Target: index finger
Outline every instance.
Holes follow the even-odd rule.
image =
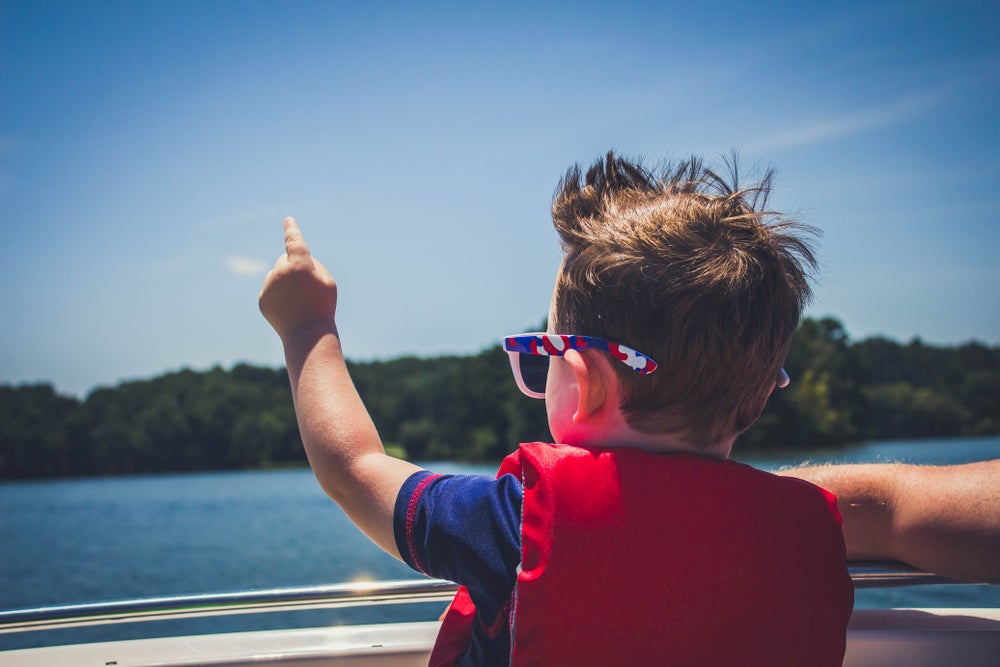
[[[308,248],[301,231],[295,219],[291,217],[287,217],[284,221],[285,243],[286,254],[290,260],[296,258],[309,258],[310,254]]]

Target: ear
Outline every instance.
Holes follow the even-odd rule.
[[[572,349],[566,351],[563,358],[572,371],[578,389],[576,410],[573,415],[573,421],[578,424],[584,422],[598,414],[608,404],[610,383],[614,381],[613,372],[601,355],[595,353],[589,354]]]

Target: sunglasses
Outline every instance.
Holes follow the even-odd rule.
[[[657,364],[652,358],[632,348],[596,337],[575,335],[567,335],[540,333],[524,333],[504,337],[504,348],[508,353],[514,377],[518,388],[527,396],[534,398],[544,398],[550,356],[563,356],[568,349],[582,350],[595,349],[606,351],[641,375],[649,374],[656,370]],[[790,379],[786,371],[781,367],[776,383],[777,387],[783,388],[789,385]]]
[[[563,356],[568,349],[578,350],[595,349],[609,352],[611,356],[628,366],[641,375],[652,373],[657,367],[656,362],[646,355],[622,344],[607,341],[601,338],[588,336],[539,333],[524,333],[504,337],[504,349],[508,352],[513,373],[518,387],[526,395],[533,398],[544,398],[550,356]]]

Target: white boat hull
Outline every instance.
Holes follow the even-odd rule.
[[[196,667],[259,667],[263,665],[306,667],[414,667],[426,665],[438,626],[437,622],[422,622],[172,637],[48,647],[0,652],[0,667],[62,667],[68,665],[92,665],[104,667]],[[849,628],[845,667],[905,666],[914,667],[949,665],[998,667],[1000,663],[1000,609],[856,609]]]

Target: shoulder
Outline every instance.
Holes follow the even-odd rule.
[[[833,515],[839,523],[840,519],[836,495],[818,485],[807,480],[759,469],[743,463],[729,460],[724,462],[738,475],[740,479],[758,494],[779,504],[787,504],[789,509],[799,507],[813,512],[820,511]]]
[[[408,478],[401,487],[394,512],[394,529],[398,550],[407,564],[426,574],[463,582],[456,578],[469,562],[485,558],[492,562],[498,558],[505,562],[519,557],[520,519],[523,493],[519,479],[512,475],[503,475],[496,479],[477,475],[444,475],[421,471]]]

